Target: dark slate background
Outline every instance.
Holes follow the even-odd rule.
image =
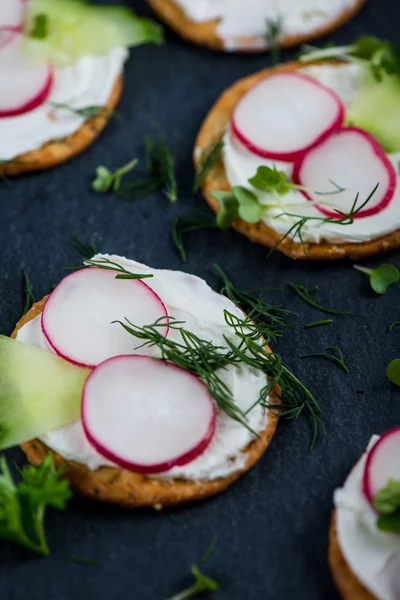
[[[99,141],[79,157],[55,170],[0,183],[0,234],[1,244],[0,297],[1,333],[10,334],[22,307],[21,268],[27,269],[39,299],[64,275],[63,267],[80,260],[72,244],[72,234],[88,240],[92,235],[101,251],[126,255],[157,267],[187,270],[202,277],[217,289],[218,281],[211,265],[217,261],[241,287],[282,286],[282,291],[269,292],[269,298],[299,312],[298,325],[287,331],[277,348],[320,401],[328,434],[311,453],[308,449],[310,432],[306,419],[281,424],[269,451],[251,472],[224,494],[198,505],[160,514],[152,511],[131,512],[75,498],[64,515],[51,510],[46,520],[52,556],[40,559],[6,543],[0,543],[0,597],[10,600],[30,599],[69,600],[127,598],[138,600],[164,600],[190,583],[189,564],[198,561],[215,534],[219,537],[217,548],[204,569],[222,584],[216,599],[314,600],[338,598],[327,564],[327,540],[333,490],[341,483],[372,435],[400,423],[400,392],[385,379],[386,363],[399,355],[400,328],[388,334],[388,326],[400,317],[398,305],[399,288],[392,288],[381,298],[370,292],[366,278],[352,269],[349,260],[334,264],[296,263],[276,253],[268,259],[266,250],[233,232],[206,232],[194,234],[188,240],[188,262],[183,267],[171,243],[170,228],[175,215],[206,206],[201,197],[190,194],[193,173],[191,155],[194,138],[204,116],[221,91],[237,79],[270,64],[269,56],[230,56],[191,46],[169,33],[164,48],[148,46],[133,50],[126,69],[125,90],[119,107],[125,121],[109,125]],[[174,205],[159,194],[133,203],[93,193],[90,188],[92,174],[99,163],[115,168],[141,155],[141,137],[150,131],[155,121],[163,128],[175,152],[180,188],[179,201]],[[346,44],[363,33],[396,39],[400,14],[399,0],[371,0],[355,19],[328,40]],[[354,317],[337,317],[331,326],[305,330],[303,324],[325,317],[301,301],[287,288],[288,281],[302,281],[320,287],[320,298],[333,307],[353,311]],[[320,359],[299,360],[299,356],[338,344],[352,373],[348,376],[335,365]],[[101,560],[99,567],[71,562],[71,554]],[[400,257],[394,253],[368,262],[372,266],[388,260],[400,267]],[[15,449],[6,455],[22,465],[22,453]],[[151,12],[138,0],[131,5],[143,15]],[[295,54],[285,53],[284,60]]]

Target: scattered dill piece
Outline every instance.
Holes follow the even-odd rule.
[[[74,247],[81,256],[85,259],[90,259],[98,253],[98,251],[93,238],[92,237],[89,243],[83,242],[79,237],[73,236]]]
[[[26,270],[22,269],[23,282],[24,302],[23,306],[22,315],[23,317],[27,313],[32,303],[36,302],[36,299],[33,293],[33,287]]]
[[[29,35],[35,39],[45,39],[48,35],[48,16],[42,12],[41,14],[37,14],[34,18],[33,26]]]
[[[191,572],[194,578],[194,583],[189,587],[169,598],[168,600],[184,600],[191,597],[202,593],[209,592],[213,592],[219,589],[219,585],[216,581],[201,573],[197,565],[191,565]]]
[[[385,294],[389,286],[399,282],[400,280],[400,272],[394,265],[388,264],[383,264],[374,269],[364,267],[357,265],[353,265],[353,268],[369,276],[370,287],[378,294]]]
[[[158,182],[161,189],[171,202],[176,202],[178,192],[175,171],[174,157],[171,150],[167,144],[164,136],[160,134],[154,140],[148,135],[144,137],[145,159],[146,166],[149,173],[153,180]]]
[[[209,559],[214,552],[215,549],[218,542],[218,536],[214,535],[211,541],[209,546],[202,556],[201,558],[201,562],[204,563]]]
[[[277,18],[276,20],[272,19],[267,19],[266,26],[267,24],[267,30],[266,34],[268,46],[271,51],[272,65],[277,66],[280,62],[281,57],[280,54],[280,39],[282,31],[282,18]]]
[[[146,180],[140,180],[129,184],[125,184],[123,188],[118,191],[118,197],[127,200],[138,200],[146,197],[158,190],[160,186],[158,181]]]
[[[98,166],[96,169],[96,176],[92,182],[92,189],[99,193],[105,193],[111,191],[118,191],[120,188],[122,179],[126,174],[134,169],[138,163],[138,159],[133,159],[128,163],[112,172],[106,166]]]
[[[299,297],[311,306],[322,312],[339,316],[352,316],[353,313],[349,312],[340,311],[325,307],[320,304],[315,300],[315,296],[318,288],[309,288],[303,283],[294,283],[289,283],[289,287],[295,291]]]
[[[220,161],[223,147],[224,143],[223,138],[223,134],[222,134],[216,138],[205,151],[202,152],[200,159],[200,163],[195,175],[194,183],[193,188],[193,192],[197,192],[199,189],[210,170]]]
[[[388,330],[389,332],[393,332],[391,331],[396,327],[400,326],[400,321],[395,321],[397,322],[393,322],[390,326]]]
[[[126,269],[121,265],[105,257],[101,257],[95,260],[91,259],[85,259],[85,264],[82,268],[86,266],[92,266],[103,269],[117,272],[116,279],[125,279],[129,280],[149,278],[153,277],[153,274],[140,274],[134,273]]]
[[[100,117],[107,118],[107,119],[113,117],[117,119],[121,119],[121,115],[114,110],[107,106],[97,105],[93,105],[80,108],[73,107],[67,104],[60,103],[54,102],[50,102],[50,106],[57,110],[64,110],[83,118],[87,120]]]
[[[333,323],[333,320],[331,319],[324,319],[326,320],[314,321],[316,322],[311,322],[305,325],[306,328],[312,328],[314,327],[327,325]]]
[[[290,327],[291,324],[286,323],[285,316],[294,314],[292,311],[286,310],[279,305],[270,305],[257,294],[263,290],[254,291],[252,290],[247,291],[239,290],[230,279],[226,273],[215,263],[214,268],[218,273],[222,279],[223,283],[220,293],[226,296],[237,306],[244,311],[247,315],[255,324],[267,343],[272,339],[276,341],[277,338],[282,336],[284,327]]]
[[[389,380],[395,385],[399,387],[400,387],[400,359],[395,359],[391,361],[387,367],[386,371],[386,375]]]
[[[73,555],[69,557],[72,562],[80,563],[80,564],[96,566],[101,565],[101,561],[97,559],[94,559],[86,557],[74,556]]]
[[[22,546],[33,552],[45,555],[50,553],[46,538],[44,527],[44,519],[46,507],[50,506],[60,510],[64,510],[68,501],[72,496],[67,479],[60,479],[64,469],[56,470],[51,453],[48,453],[40,466],[26,465],[20,471],[21,481],[15,483],[4,456],[0,456],[0,539],[7,540]]]
[[[350,373],[349,369],[344,361],[342,352],[338,346],[332,346],[325,349],[335,351],[338,355],[327,353],[316,353],[308,354],[299,358],[306,358],[315,357],[324,358],[332,361],[339,365],[348,375]]]
[[[216,221],[214,216],[205,214],[203,215],[187,214],[175,218],[172,228],[172,236],[173,242],[178,252],[183,263],[186,263],[187,259],[186,249],[185,248],[183,238],[186,234],[196,231],[214,229],[218,228],[217,227]]]

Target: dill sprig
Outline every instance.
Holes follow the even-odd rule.
[[[299,357],[303,359],[305,358],[316,357],[327,359],[332,361],[338,365],[349,375],[350,371],[344,361],[343,354],[338,346],[332,346],[325,349],[328,350],[337,351],[338,357],[334,354],[328,353],[313,353]]]
[[[215,263],[214,268],[222,278],[223,286],[219,292],[227,297],[246,314],[255,324],[267,343],[272,339],[276,341],[277,338],[282,336],[284,327],[290,327],[291,324],[286,323],[285,316],[295,314],[292,311],[283,309],[281,305],[271,305],[257,295],[264,290],[252,290],[244,291],[238,289],[223,270]]]
[[[201,558],[201,562],[204,563],[209,559],[214,552],[215,549],[218,542],[218,536],[214,535],[211,541],[209,546],[204,553]]]
[[[210,229],[218,229],[214,216],[205,214],[201,215],[189,214],[176,217],[173,223],[172,230],[172,236],[173,242],[178,252],[183,263],[186,263],[187,259],[186,251],[183,240],[183,236],[191,232]]]
[[[388,330],[389,332],[393,332],[391,331],[396,327],[400,326],[400,321],[395,321],[397,322],[393,322],[390,326]]]
[[[278,17],[277,19],[267,19],[267,32],[266,34],[268,47],[271,49],[271,53],[272,63],[275,66],[280,63],[280,39],[282,31],[282,18]]]
[[[294,283],[289,283],[289,287],[295,291],[300,298],[311,306],[322,312],[335,315],[342,316],[352,316],[353,313],[349,312],[339,311],[323,306],[315,300],[315,295],[318,289],[317,287],[313,288],[309,288],[303,283]]]
[[[312,328],[314,327],[327,325],[333,323],[333,320],[331,319],[324,319],[326,320],[314,321],[316,322],[311,322],[305,325],[306,328]]]
[[[304,216],[283,211],[278,215],[274,217],[275,220],[284,216],[298,219],[278,241],[270,250],[269,255],[273,252],[289,237],[293,243],[298,236],[304,252],[306,255],[306,249],[302,234],[303,229],[307,223],[311,221],[346,226],[353,224],[356,216],[370,201],[377,190],[379,186],[379,182],[366,199],[358,207],[359,193],[357,193],[351,208],[348,213],[332,208],[333,212],[337,213],[338,217],[325,217]]]
[[[153,139],[148,135],[144,137],[145,159],[146,166],[149,173],[155,181],[158,181],[160,187],[165,195],[174,203],[177,199],[177,184],[175,172],[174,158],[171,150],[167,144],[165,138],[160,134],[157,138]]]
[[[97,105],[93,105],[80,108],[76,108],[66,104],[54,102],[50,102],[50,104],[54,109],[59,110],[64,110],[83,118],[87,120],[100,117],[107,118],[107,119],[113,117],[117,119],[121,119],[121,115],[114,110],[107,106]]]
[[[91,267],[95,267],[99,268],[118,272],[115,278],[118,279],[122,279],[131,280],[149,278],[153,277],[153,274],[140,274],[131,272],[126,269],[121,265],[105,257],[101,257],[97,259],[85,259],[85,265],[79,268]]]
[[[162,317],[151,325],[139,327],[129,322],[119,322],[127,332],[143,342],[139,347],[156,347],[160,351],[162,360],[172,363],[193,373],[201,379],[221,410],[254,433],[250,428],[247,421],[247,415],[258,405],[280,413],[281,418],[296,419],[303,413],[307,413],[311,421],[312,432],[311,449],[315,444],[319,431],[324,429],[320,414],[320,407],[312,394],[298,379],[282,361],[280,356],[272,353],[265,348],[265,340],[254,322],[248,317],[241,318],[225,310],[224,317],[229,333],[224,336],[225,346],[217,345],[210,341],[202,339],[183,327],[184,323],[168,317]],[[229,365],[237,366],[244,365],[264,373],[268,378],[268,382],[260,391],[258,399],[244,414],[236,404],[231,391],[218,375],[218,369],[224,369]],[[179,341],[172,340],[170,336],[166,337],[162,331],[167,325],[179,334]],[[278,402],[270,400],[270,396],[279,384],[281,391]]]
[[[224,143],[223,138],[223,133],[214,139],[207,149],[201,153],[199,166],[196,172],[194,182],[193,188],[193,192],[197,192],[199,189],[210,170],[218,163],[221,158],[221,155]]]
[[[72,555],[69,558],[71,561],[76,563],[93,566],[98,566],[102,564],[100,560],[87,557],[84,557]]]
[[[76,250],[84,259],[89,260],[98,253],[96,245],[93,238],[91,238],[90,242],[86,243],[77,236],[73,236],[74,247]]]
[[[32,303],[36,302],[36,299],[33,293],[33,287],[26,270],[22,268],[23,283],[24,301],[23,308],[21,316],[24,316],[28,311]]]

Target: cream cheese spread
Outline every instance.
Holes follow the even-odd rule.
[[[242,0],[174,0],[174,2],[184,10],[187,17],[196,22],[201,23],[212,21],[218,19],[217,34],[223,42],[226,50],[232,51],[242,48],[268,48],[267,29],[267,20],[277,21],[281,22],[281,37],[304,35],[311,34],[318,29],[339,18],[342,13],[356,4],[356,0],[250,0],[246,2]]]
[[[397,600],[400,596],[400,538],[399,534],[382,532],[376,526],[377,515],[365,498],[362,489],[362,482],[364,469],[367,456],[367,451],[360,459],[347,478],[343,487],[335,491],[334,498],[336,509],[337,534],[341,550],[351,570],[365,587],[380,600]],[[380,437],[373,436],[368,447],[368,452]]]
[[[242,318],[242,312],[226,298],[216,293],[201,278],[178,271],[153,269],[131,260],[117,256],[99,255],[93,258],[97,259],[102,256],[119,263],[132,272],[141,273],[153,273],[154,277],[145,281],[165,303],[169,315],[179,320],[185,321],[185,327],[203,338],[219,344],[224,343],[223,336],[229,333],[229,329],[225,323],[224,314],[225,309]],[[245,456],[241,452],[254,438],[253,434],[245,427],[217,408],[216,432],[207,450],[193,461],[183,466],[175,467],[158,477],[209,480],[230,475],[243,467],[245,463]],[[93,470],[103,465],[112,464],[95,451],[86,438],[80,421],[45,435],[42,439],[45,444],[68,459],[77,461],[86,465]],[[260,391],[267,383],[267,376],[246,366],[230,366],[219,374],[231,391],[238,406],[244,412],[257,401]],[[18,332],[17,339],[28,344],[47,350],[49,349],[41,330],[40,316],[27,324]],[[268,422],[268,412],[257,405],[248,413],[248,424],[253,431],[259,432],[265,428]],[[171,328],[168,335],[172,338],[179,338],[179,334]],[[139,345],[138,340],[132,339],[132,349]],[[115,318],[124,318],[120,314]]]
[[[357,243],[376,239],[400,228],[400,190],[399,173],[400,153],[387,154],[398,175],[398,184],[394,197],[386,209],[372,216],[355,219],[352,225],[344,225],[314,221],[307,221],[302,230],[303,241],[318,243],[325,240],[336,243]],[[227,179],[232,187],[236,185],[249,187],[248,179],[255,175],[258,167],[264,165],[271,167],[275,165],[277,169],[284,172],[291,179],[294,164],[266,159],[249,152],[228,130],[225,135],[223,159]],[[278,197],[252,189],[262,204],[270,206],[264,210],[262,218],[264,223],[283,236],[299,219],[295,217],[276,217],[285,211],[296,215],[314,217],[325,217],[299,190],[290,190],[286,195]],[[328,65],[311,66],[301,70],[335,92],[342,100],[345,106],[349,106],[354,97],[364,73],[364,68],[354,64],[345,64],[336,66]],[[367,198],[360,198],[361,202]]]
[[[115,49],[106,56],[87,56],[72,65],[55,69],[52,90],[46,102],[29,112],[13,117],[0,118],[0,160],[11,160],[20,155],[38,149],[45,144],[51,141],[69,136],[76,132],[84,123],[84,118],[66,109],[54,109],[52,103],[63,104],[76,109],[85,108],[91,106],[104,106],[109,99],[117,78],[122,71],[124,63],[128,56],[127,49]]]

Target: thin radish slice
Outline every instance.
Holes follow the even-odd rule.
[[[25,49],[22,34],[17,34],[0,50],[0,79],[8,84],[1,87],[0,94],[0,117],[12,117],[28,112],[45,102],[50,93],[53,80],[53,72],[50,66],[39,61]]]
[[[0,50],[10,42],[11,42],[14,37],[18,32],[13,28],[1,28],[0,31]]]
[[[374,498],[377,492],[386,486],[390,479],[400,481],[400,427],[396,427],[388,431],[382,435],[369,452],[365,465],[363,477],[363,492],[368,501],[372,504]]]
[[[106,361],[96,368],[86,381],[82,401],[82,419],[84,430],[89,441],[99,453],[123,468],[143,474],[160,473],[168,470],[175,466],[187,464],[204,452],[214,435],[216,414],[213,400],[204,384],[194,375],[176,366],[144,356],[119,356]]]
[[[378,142],[371,135],[364,131],[356,128],[343,128],[304,154],[296,161],[293,171],[293,182],[304,187],[313,192],[303,192],[307,198],[317,203],[316,208],[327,217],[336,218],[343,218],[334,209],[348,214],[353,206],[355,200],[358,195],[357,207],[367,199],[379,183],[378,187],[365,207],[356,214],[354,218],[363,218],[377,214],[387,207],[393,198],[396,190],[397,182],[396,171]]]
[[[45,305],[41,318],[42,330],[50,346],[58,355],[75,364],[92,368],[107,359],[122,354],[134,354],[136,347],[140,345],[140,341],[125,331],[120,324],[111,322],[127,320],[138,326],[149,325],[167,315],[166,307],[156,293],[141,280],[116,279],[117,272],[91,267],[73,273],[62,280],[52,293]],[[158,328],[161,334],[167,335],[168,326]]]
[[[0,0],[0,28],[6,27],[10,27],[22,29],[25,7],[25,0]]]
[[[235,108],[232,119],[232,127],[234,134],[249,151],[264,158],[293,162],[299,154],[340,128],[344,120],[344,105],[336,94],[310,77],[298,72],[289,72],[270,75],[257,84],[244,95]]]

